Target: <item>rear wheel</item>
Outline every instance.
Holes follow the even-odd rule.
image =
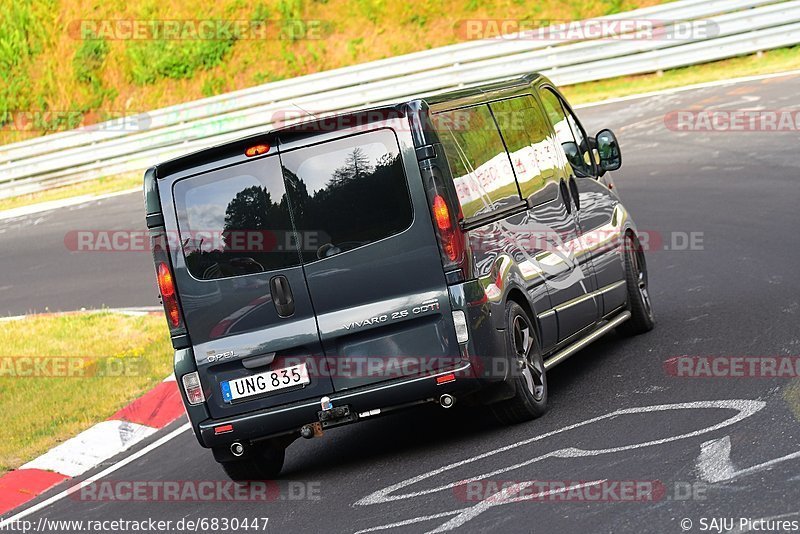
[[[238,482],[261,480],[269,480],[278,477],[283,467],[285,456],[285,447],[271,444],[267,445],[251,445],[252,449],[248,450],[245,458],[219,462],[228,476],[233,480]]]
[[[626,336],[632,336],[644,333],[653,329],[655,322],[649,294],[647,267],[644,252],[640,244],[634,235],[627,234],[625,240],[625,268],[628,303],[627,308],[631,313],[631,318],[616,328],[619,333]]]
[[[547,401],[547,383],[543,360],[532,323],[526,312],[515,302],[509,301],[505,308],[506,328],[506,341],[507,351],[515,368],[513,378],[516,392],[514,397],[492,405],[492,411],[497,420],[504,424],[515,424],[531,420],[545,413]]]

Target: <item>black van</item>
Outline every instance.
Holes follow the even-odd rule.
[[[195,435],[234,479],[270,478],[281,472],[286,446],[298,437],[318,437],[329,428],[424,403],[488,405],[502,422],[519,423],[543,414],[547,399],[546,371],[613,328],[630,336],[653,328],[645,260],[635,226],[606,173],[620,168],[621,156],[614,133],[605,129],[591,139],[562,95],[544,76],[530,75],[523,78],[290,125],[175,159],[149,169],[144,178],[145,201],[158,282],[175,352],[174,369]]]

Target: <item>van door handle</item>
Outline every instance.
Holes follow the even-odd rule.
[[[576,207],[576,210],[580,210],[581,206],[580,203],[580,199],[579,192],[576,179],[574,175],[571,175],[569,179],[569,188],[571,195],[573,201]]]
[[[270,281],[270,286],[272,299],[279,316],[286,317],[292,316],[295,310],[293,295],[287,278],[283,275],[274,276]]]
[[[570,188],[566,184],[562,178],[559,186],[565,207],[568,215],[572,213],[572,208]]]

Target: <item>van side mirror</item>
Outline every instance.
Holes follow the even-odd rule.
[[[620,169],[622,161],[621,154],[617,138],[614,133],[608,129],[603,129],[596,136],[596,145],[599,157],[600,167],[602,171],[614,171]]]

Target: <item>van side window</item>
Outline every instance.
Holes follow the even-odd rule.
[[[522,197],[531,201],[535,205],[554,199],[558,192],[558,185],[555,179],[555,172],[559,165],[559,161],[550,132],[550,127],[538,104],[532,96],[528,95],[490,103],[490,106],[509,153]]]
[[[433,122],[443,146],[453,177],[457,193],[465,219],[488,213],[520,202],[520,195],[506,150],[488,106],[480,106],[440,113],[433,116]]]
[[[548,89],[544,89],[540,93],[544,107],[556,133],[557,137],[563,148],[569,162],[576,175],[586,177],[593,177],[593,167],[591,149],[576,118],[563,107],[561,100],[555,93]]]
[[[277,156],[272,156],[261,160],[216,171],[176,182],[174,188],[180,238],[188,270],[196,279],[203,280],[224,278],[256,273],[300,265],[300,258],[296,248],[275,246],[292,228],[286,200],[286,193]]]

